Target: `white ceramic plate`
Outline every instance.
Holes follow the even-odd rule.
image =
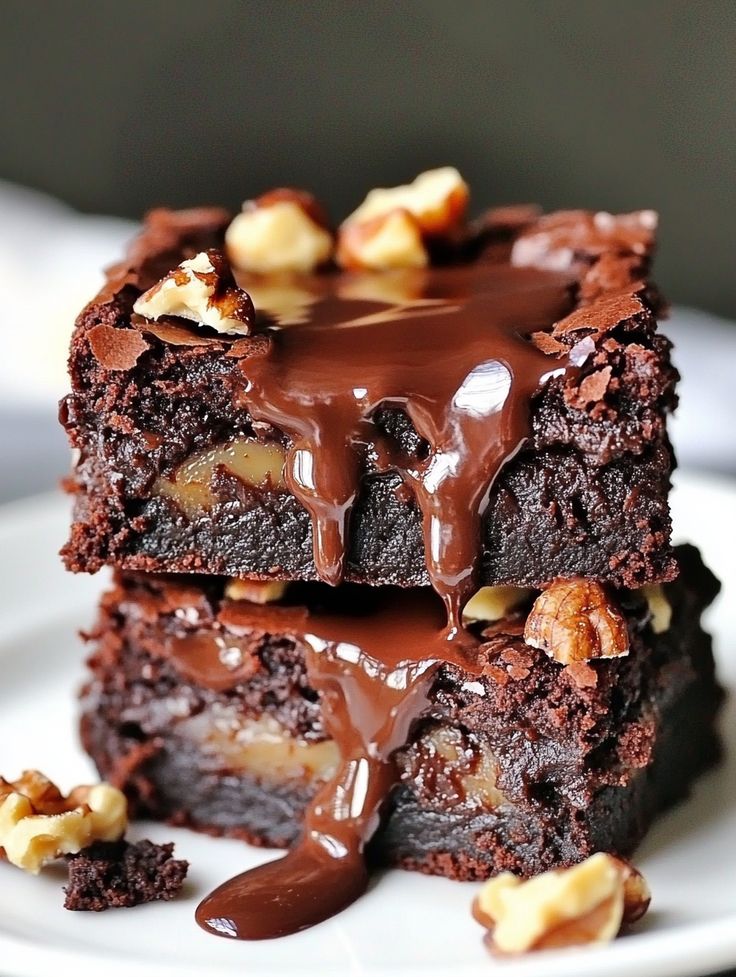
[[[0,972],[11,977],[47,977],[51,973],[75,972],[113,977],[198,977],[229,974],[292,977],[365,974],[371,977],[473,977],[495,973],[508,977],[674,977],[707,974],[736,965],[736,725],[732,701],[723,720],[730,751],[727,765],[699,781],[693,797],[659,822],[636,857],[652,885],[653,909],[634,933],[605,948],[560,951],[502,962],[492,960],[481,945],[481,931],[468,912],[475,886],[395,871],[377,878],[369,894],[340,916],[310,931],[278,941],[249,944],[216,939],[198,930],[192,915],[199,898],[230,875],[272,856],[234,841],[215,840],[159,825],[136,824],[133,836],[176,841],[177,853],[192,862],[185,894],[175,902],[101,914],[69,913],[62,908],[63,869],[32,878],[8,865],[0,865]],[[0,510],[0,773],[13,777],[24,767],[38,767],[67,788],[94,775],[76,739],[74,692],[81,678],[83,650],[74,632],[92,621],[95,598],[104,580],[64,574],[55,553],[66,533],[67,503],[52,496]],[[698,541],[709,563],[725,583],[725,594],[708,617],[717,639],[722,679],[736,687],[736,610],[729,598],[736,590],[736,557],[732,548],[736,484],[682,476],[673,501],[678,538]]]

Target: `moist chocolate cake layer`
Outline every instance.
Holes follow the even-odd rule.
[[[642,837],[656,812],[686,794],[694,776],[718,758],[714,721],[722,695],[714,676],[710,640],[698,624],[700,613],[717,592],[717,584],[690,546],[678,550],[682,576],[663,590],[673,613],[669,628],[656,634],[641,594],[618,594],[631,636],[629,656],[563,666],[523,642],[523,611],[487,629],[478,651],[478,670],[442,665],[433,676],[427,709],[396,756],[398,783],[391,793],[369,852],[371,860],[459,878],[480,878],[505,868],[528,874],[581,859],[596,849],[628,853]],[[322,722],[319,698],[310,686],[304,666],[305,644],[292,634],[264,633],[259,608],[223,597],[224,581],[122,575],[102,600],[89,681],[83,693],[82,741],[104,777],[125,788],[140,813],[261,844],[288,845],[298,837],[304,806],[335,769],[339,759]],[[364,614],[366,589],[324,590],[295,586],[286,597],[288,614],[307,603],[306,621],[330,600]],[[232,672],[232,682],[205,681],[189,644],[192,638],[217,642]]]
[[[124,262],[110,272],[107,285],[76,322],[70,361],[72,391],[62,404],[61,417],[80,457],[68,485],[76,496],[74,525],[63,555],[70,569],[93,571],[105,563],[152,572],[196,572],[298,579],[337,578],[374,584],[422,585],[443,580],[442,555],[427,558],[424,537],[432,533],[428,511],[436,502],[440,521],[461,518],[433,491],[422,491],[434,457],[455,465],[452,441],[443,450],[418,432],[432,428],[423,412],[428,369],[416,381],[391,376],[399,323],[438,302],[444,317],[431,318],[434,340],[450,362],[453,343],[465,350],[464,330],[479,328],[464,290],[455,307],[455,280],[494,280],[502,308],[518,301],[518,336],[508,349],[536,363],[517,370],[501,410],[516,410],[502,455],[466,481],[469,497],[489,481],[491,495],[468,508],[473,520],[484,511],[477,542],[469,528],[433,536],[462,542],[462,581],[478,572],[482,582],[539,585],[559,575],[590,576],[630,588],[674,576],[667,495],[673,460],[666,433],[666,414],[674,407],[676,374],[669,357],[670,342],[657,333],[656,314],[661,303],[646,281],[653,243],[652,228],[643,217],[567,213],[526,219],[514,227],[493,218],[442,255],[404,297],[383,297],[387,278],[333,271],[289,283],[310,310],[305,328],[320,327],[320,316],[337,317],[328,329],[342,329],[333,305],[399,317],[384,324],[386,372],[376,372],[374,403],[348,422],[345,413],[326,411],[317,442],[339,416],[346,426],[335,443],[349,454],[311,451],[329,483],[344,475],[343,495],[306,512],[307,490],[286,478],[298,439],[290,427],[306,416],[317,425],[316,408],[302,412],[294,392],[301,379],[295,343],[302,325],[274,329],[273,288],[239,277],[260,312],[262,334],[237,341],[189,323],[147,323],[131,313],[135,299],[180,261],[205,248],[222,246],[228,213],[209,211],[154,212]],[[457,390],[488,412],[488,447],[503,441],[495,430],[492,384],[481,398],[480,376],[472,371]],[[488,329],[501,329],[485,292],[481,291]],[[509,327],[504,323],[502,341],[489,340],[489,356],[501,356]],[[342,357],[354,372],[372,345],[367,338],[358,358]],[[524,386],[533,375],[541,379],[537,392]],[[324,537],[333,538],[331,557],[326,556]],[[260,379],[255,363],[269,365]],[[462,409],[464,425],[474,411]],[[319,369],[328,357],[314,356]],[[462,464],[477,460],[472,450]]]

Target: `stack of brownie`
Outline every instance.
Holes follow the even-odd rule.
[[[530,207],[499,208],[467,221],[467,188],[455,170],[425,173],[409,186],[375,191],[335,232],[310,194],[280,189],[248,203],[236,217],[217,208],[152,212],[126,256],[76,322],[70,361],[71,389],[60,412],[77,458],[69,486],[75,497],[74,522],[63,556],[73,572],[114,567],[113,586],[102,597],[82,705],[82,740],[104,777],[127,792],[137,813],[267,846],[293,846],[288,857],[225,885],[201,905],[198,918],[210,931],[249,939],[295,931],[335,912],[361,894],[371,865],[388,864],[461,879],[482,879],[505,869],[529,876],[602,850],[626,854],[639,842],[656,813],[679,798],[719,753],[714,721],[721,696],[700,616],[719,588],[692,546],[671,547],[668,496],[673,459],[665,422],[677,399],[669,342],[656,328],[662,300],[648,277],[656,223],[651,211],[618,216],[575,211],[544,215]]]

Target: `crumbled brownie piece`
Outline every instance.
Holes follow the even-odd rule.
[[[69,878],[64,905],[67,910],[100,912],[109,908],[129,907],[157,900],[172,900],[180,891],[188,870],[188,861],[173,858],[173,843],[159,845],[147,840],[133,843],[122,840],[110,843],[100,842],[68,857]]]

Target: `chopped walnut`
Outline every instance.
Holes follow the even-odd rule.
[[[397,209],[364,222],[349,222],[341,227],[338,240],[337,261],[342,267],[355,270],[385,270],[409,268],[424,268],[429,262],[429,255],[423,241],[421,229],[415,217],[407,210]]]
[[[474,904],[474,915],[489,931],[489,945],[494,952],[504,955],[610,941],[620,933],[623,927],[642,917],[650,904],[650,892],[642,875],[629,864],[609,854],[597,853],[573,868],[552,870],[527,881],[522,880],[510,873],[504,873],[488,881],[481,890]]]
[[[265,604],[279,601],[285,595],[287,588],[287,582],[271,580],[262,581],[246,580],[233,578],[226,584],[224,594],[227,599],[237,601],[246,601],[258,604]]]
[[[457,170],[450,166],[421,173],[411,184],[390,188],[373,189],[361,205],[342,223],[338,235],[337,262],[344,267],[357,270],[383,270],[425,267],[429,262],[429,253],[424,241],[429,238],[450,237],[464,220],[469,195],[468,188]]]
[[[620,610],[602,585],[595,581],[581,578],[556,580],[538,596],[526,621],[524,636],[526,643],[542,650],[550,657],[562,664],[623,656],[629,653],[629,638],[626,622]]]
[[[650,614],[650,623],[652,630],[655,634],[660,634],[669,630],[672,617],[672,608],[661,585],[646,585],[641,588],[641,592],[647,602]]]
[[[532,592],[525,588],[509,586],[486,586],[479,589],[468,602],[463,609],[463,618],[468,621],[495,622],[507,617],[511,612],[530,598]]]
[[[55,785],[38,771],[27,771],[17,780],[11,783],[0,778],[0,852],[11,863],[35,875],[46,863],[63,855],[75,853],[97,841],[116,841],[124,834],[127,824],[127,801],[122,792],[106,783],[75,787],[68,796],[64,796]]]
[[[328,221],[321,207],[311,194],[288,188],[271,191],[254,200],[244,203],[242,213],[236,216],[228,228],[225,237],[228,256],[236,267],[251,272],[264,274],[278,272],[308,273],[331,259],[334,248],[334,238],[328,227]]]
[[[133,307],[134,312],[148,319],[156,320],[165,315],[184,318],[226,334],[249,334],[256,318],[251,296],[236,284],[230,267],[222,252],[211,249],[184,261],[138,298]]]
[[[443,167],[421,173],[411,184],[388,188],[377,188],[369,192],[364,202],[344,221],[343,227],[359,224],[365,224],[398,210],[404,210],[414,217],[422,235],[431,236],[445,235],[461,224],[465,216],[469,197],[468,186],[454,167]]]

